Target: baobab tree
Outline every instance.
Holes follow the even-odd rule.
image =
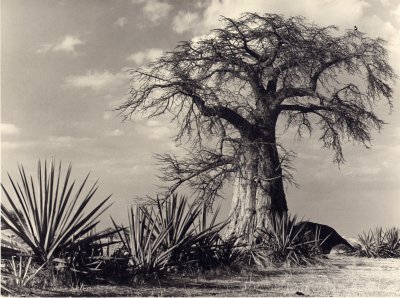
[[[371,140],[371,130],[380,130],[384,123],[373,111],[377,102],[384,100],[392,107],[392,91],[390,84],[396,77],[389,63],[384,40],[370,38],[358,30],[352,29],[340,34],[335,26],[322,27],[308,22],[302,17],[285,18],[281,15],[246,13],[238,19],[222,17],[223,27],[196,41],[181,42],[174,50],[167,52],[147,68],[131,70],[131,89],[129,97],[119,108],[127,119],[135,113],[145,111],[149,117],[156,117],[165,113],[171,113],[179,128],[176,137],[176,141],[186,140],[190,145],[187,156],[180,158],[170,154],[157,156],[164,163],[162,179],[171,183],[170,192],[183,184],[191,185],[204,199],[209,200],[221,195],[221,190],[226,181],[233,181],[233,195],[228,232],[239,235],[257,227],[267,228],[269,214],[284,212],[288,210],[284,189],[284,178],[292,178],[287,170],[291,155],[277,141],[276,132],[278,120],[286,124],[286,128],[294,127],[299,135],[315,128],[321,133],[320,140],[323,146],[333,150],[335,163],[344,163],[342,144],[345,138],[368,146]]]

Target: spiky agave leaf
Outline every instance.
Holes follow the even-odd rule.
[[[32,258],[31,256],[26,256],[27,260],[24,260],[25,256],[20,255],[18,261],[16,261],[17,256],[12,256],[12,258],[6,262],[2,268],[2,272],[3,278],[13,280],[17,285],[24,286],[33,278],[39,273],[46,263],[44,263],[36,269],[31,266]]]
[[[99,216],[111,206],[106,204],[112,196],[108,197],[91,209],[87,209],[88,203],[92,200],[97,188],[97,182],[95,182],[86,195],[82,197],[82,193],[88,179],[89,173],[85,178],[75,195],[71,195],[76,183],[69,181],[72,168],[70,164],[63,180],[62,176],[62,166],[60,162],[57,170],[53,159],[49,168],[46,161],[43,167],[39,160],[36,184],[32,176],[28,178],[22,165],[19,166],[21,183],[16,182],[9,174],[8,177],[14,191],[14,196],[1,184],[6,200],[10,207],[6,207],[2,201],[1,208],[1,214],[6,225],[30,247],[35,255],[45,262],[54,257],[59,257],[61,252],[73,250],[85,237],[85,241],[95,241],[99,239],[99,233],[87,234],[97,225]]]
[[[160,272],[169,266],[183,265],[187,262],[193,262],[198,261],[199,257],[198,253],[200,248],[204,249],[211,245],[211,241],[216,245],[217,233],[224,227],[224,223],[215,224],[216,214],[208,227],[204,224],[206,220],[203,210],[204,205],[192,204],[188,204],[186,197],[179,197],[175,194],[165,200],[155,199],[156,204],[148,207],[140,206],[132,207],[129,211],[129,227],[124,231],[120,230],[118,234],[125,249],[128,251],[134,271],[143,273]],[[122,229],[115,223],[112,219],[115,228]]]
[[[221,205],[217,207],[210,221],[208,219],[208,210],[207,206],[204,202],[201,206],[201,212],[198,217],[197,223],[192,240],[193,244],[191,250],[191,259],[198,262],[198,265],[202,267],[209,268],[220,264],[219,260],[221,257],[221,250],[223,251],[224,242],[221,238],[220,231],[229,223],[228,219],[217,224],[216,221]]]
[[[356,245],[356,250],[355,254],[359,256],[367,257],[382,258],[396,258],[400,257],[400,230],[395,227],[385,229],[378,227],[373,230],[372,229],[367,232],[363,231],[362,234],[358,234],[358,245]]]
[[[307,240],[307,234],[305,230],[305,225],[297,225],[297,219],[296,215],[292,216],[286,212],[282,214],[273,214],[270,218],[270,230],[266,233],[271,233],[272,253],[277,260],[282,261],[282,260],[288,263],[301,264],[310,264],[313,250],[320,240],[316,230],[316,236],[314,240]]]
[[[178,252],[185,253],[187,249],[192,246],[193,242],[192,236],[195,234],[195,222],[201,211],[198,205],[192,204],[187,204],[187,198],[182,196],[180,197],[175,194],[162,201],[157,197],[157,205],[151,210],[155,210],[154,219],[157,222],[156,227],[162,230],[170,227],[163,243],[167,249],[173,246],[179,246]]]
[[[376,245],[375,238],[374,234],[372,230],[370,230],[367,232],[363,231],[362,234],[358,234],[358,246],[356,247],[358,255],[368,257],[377,257],[378,255],[376,249]]]
[[[385,240],[388,248],[396,257],[400,257],[400,229],[395,227],[387,228]]]
[[[176,247],[174,245],[167,249],[165,249],[164,243],[171,226],[159,227],[154,219],[154,215],[153,211],[141,206],[131,207],[128,212],[129,221],[129,225],[126,230],[122,230],[120,226],[118,226],[112,218],[112,221],[116,229],[118,229],[118,234],[124,247],[128,252],[129,257],[131,261],[132,268],[135,273],[149,274],[152,273],[160,273],[165,269],[170,257],[171,251]]]
[[[171,265],[182,265],[186,262],[192,263],[201,259],[205,259],[211,253],[216,243],[219,231],[224,227],[226,223],[215,224],[219,208],[217,210],[208,226],[207,225],[207,212],[205,204],[198,204],[195,202],[189,203],[186,197],[174,194],[164,200],[156,199],[157,205],[151,210],[155,210],[155,220],[159,229],[164,229],[170,225],[170,229],[166,236],[164,243],[166,249],[175,247],[172,251]]]

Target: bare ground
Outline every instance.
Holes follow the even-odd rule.
[[[171,277],[151,285],[130,286],[112,285],[87,286],[82,289],[62,288],[54,289],[24,289],[14,294],[20,296],[163,296],[234,296],[238,297],[251,296],[303,296],[353,296],[400,296],[400,259],[371,259],[342,256],[330,256],[318,265],[308,267],[282,268],[274,268],[259,270],[244,270],[240,273],[233,274],[222,271],[213,271],[202,275]]]

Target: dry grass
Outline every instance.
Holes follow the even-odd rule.
[[[148,285],[139,285],[127,286],[113,285],[87,286],[80,290],[67,288],[42,290],[34,289],[25,289],[18,295],[31,296],[234,296],[238,297],[249,296],[296,296],[296,292],[300,292],[307,296],[400,296],[400,259],[371,259],[342,256],[329,256],[329,258],[322,261],[320,265],[310,267],[282,268],[271,268],[263,270],[254,270],[244,269],[239,273],[233,273],[223,270],[215,271],[200,275],[184,276],[172,276],[164,280]]]

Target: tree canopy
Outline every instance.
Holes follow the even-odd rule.
[[[391,83],[396,76],[388,62],[388,55],[384,40],[371,38],[358,30],[347,30],[343,34],[334,26],[321,27],[301,17],[286,18],[281,15],[246,13],[237,19],[222,17],[223,28],[212,30],[210,34],[195,41],[185,41],[145,68],[131,70],[131,88],[129,97],[119,108],[127,119],[136,113],[145,111],[152,118],[168,112],[179,125],[176,141],[189,140],[191,146],[186,157],[180,158],[170,154],[157,156],[164,164],[164,181],[172,182],[171,191],[186,182],[206,198],[212,198],[219,195],[224,183],[243,169],[243,157],[251,144],[272,144],[275,148],[279,147],[279,164],[271,163],[276,167],[283,168],[275,173],[281,181],[288,174],[286,164],[290,156],[276,140],[275,133],[278,116],[285,121],[286,128],[294,127],[300,136],[306,131],[318,130],[322,146],[334,150],[334,162],[344,163],[342,144],[344,140],[351,140],[369,146],[372,130],[380,130],[385,122],[374,113],[375,104],[383,100],[392,108],[392,92]],[[262,179],[276,179],[271,173]]]

